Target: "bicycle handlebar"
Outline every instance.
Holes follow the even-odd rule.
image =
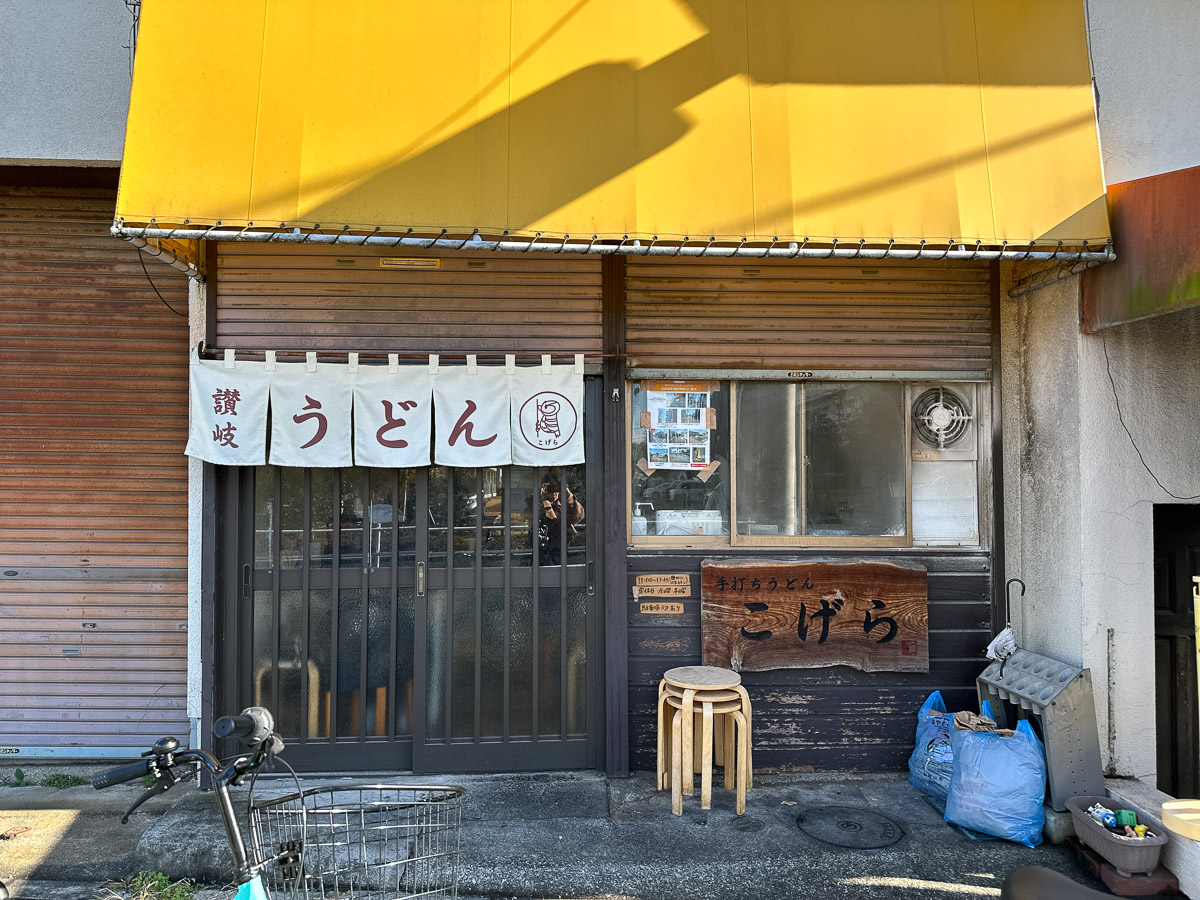
[[[273,718],[269,711],[262,707],[248,707],[240,715],[225,716],[218,719],[214,725],[214,734],[219,738],[234,737],[247,746],[262,743],[272,734],[274,725]]]
[[[92,778],[92,784],[97,789],[102,789],[137,779],[151,774],[151,759],[142,759],[133,763],[96,774]]]

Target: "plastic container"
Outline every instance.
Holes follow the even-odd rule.
[[[1107,806],[1113,802],[1110,798],[1099,796],[1079,796],[1068,799],[1066,805],[1073,818],[1076,834],[1083,843],[1097,852],[1115,868],[1120,875],[1127,876],[1137,873],[1151,874],[1157,866],[1162,846],[1167,843],[1167,836],[1159,829],[1140,839],[1119,836],[1109,831],[1087,813],[1087,809],[1097,803]]]

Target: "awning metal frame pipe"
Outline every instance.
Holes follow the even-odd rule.
[[[241,228],[221,226],[193,227],[188,224],[169,228],[150,224],[137,227],[116,219],[111,230],[112,235],[133,241],[158,238],[296,244],[308,243],[421,249],[590,254],[620,254],[634,256],[684,256],[725,258],[946,260],[985,261],[993,260],[1083,262],[1095,265],[1116,259],[1110,239],[1101,250],[1092,250],[1085,241],[1082,248],[1066,248],[1060,240],[1052,249],[1040,249],[1034,242],[1017,249],[1005,242],[999,247],[985,247],[980,240],[970,245],[951,239],[935,247],[923,240],[918,247],[896,247],[893,239],[885,246],[867,246],[865,238],[846,248],[835,238],[826,246],[812,246],[809,238],[779,246],[778,236],[767,246],[750,243],[746,237],[735,245],[719,244],[714,236],[695,246],[689,236],[678,242],[662,242],[656,234],[648,244],[625,235],[619,242],[604,242],[595,234],[588,240],[571,240],[569,234],[553,238],[540,233],[523,240],[506,235],[499,240],[484,239],[477,230],[468,238],[450,237],[444,228],[437,237],[414,236],[411,229],[404,235],[385,236],[378,227],[368,234],[351,234],[346,228],[337,233],[322,233],[320,224],[308,231],[255,229],[252,222]]]

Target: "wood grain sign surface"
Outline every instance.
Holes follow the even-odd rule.
[[[791,562],[763,560],[704,560],[701,568],[701,631],[703,664],[744,671],[848,665],[865,671],[929,671],[928,636],[927,573],[922,566],[873,560]]]

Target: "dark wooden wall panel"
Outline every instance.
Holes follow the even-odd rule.
[[[601,349],[601,258],[574,254],[465,252],[303,245],[220,243],[218,247],[217,342],[222,347],[253,349],[311,349],[337,351],[390,351],[414,353],[599,353]],[[381,257],[435,259],[439,268],[380,268]]]
[[[627,347],[631,366],[720,368],[916,370],[989,372],[991,365],[990,270],[986,264],[927,261],[787,260],[704,260],[669,257],[630,257],[627,267]]]
[[[0,572],[0,747],[70,748],[83,757],[88,747],[142,747],[165,732],[186,736],[187,544],[187,463],[183,454],[187,425],[187,280],[182,274],[148,258],[145,270],[133,246],[109,235],[116,193],[110,189],[0,186]],[[165,300],[184,317],[171,313],[147,281],[147,271]]]
[[[951,553],[901,552],[886,558],[924,565],[928,571],[930,666],[929,673],[866,673],[844,666],[742,673],[742,677],[754,707],[755,770],[796,771],[903,770],[913,747],[916,713],[930,692],[940,689],[951,708],[975,708],[974,678],[985,668],[984,650],[991,637],[991,577],[989,556],[978,552]],[[658,682],[666,668],[700,664],[700,567],[702,559],[718,557],[716,552],[630,552],[625,590],[628,598],[631,767],[636,770],[654,769],[656,746],[655,704]],[[692,590],[681,615],[642,615],[631,594],[637,575],[691,573]],[[737,556],[803,560],[807,555],[772,551],[759,554],[739,548]],[[860,558],[863,553],[823,551],[807,558]]]

